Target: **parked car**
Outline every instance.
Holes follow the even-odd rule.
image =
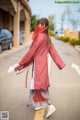
[[[9,30],[5,29],[0,29],[0,52],[4,49],[11,49],[12,47],[13,39],[12,34]]]
[[[22,45],[24,40],[24,32],[20,32],[19,35],[19,45]],[[13,31],[11,31],[11,32],[14,38],[14,36]]]

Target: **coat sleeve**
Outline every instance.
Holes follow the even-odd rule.
[[[66,65],[61,58],[58,53],[56,49],[55,50],[53,43],[52,45],[52,41],[49,47],[49,52],[54,62],[55,62],[59,69],[63,69],[65,66]]]
[[[15,68],[16,72],[18,70],[20,70],[28,66],[33,60],[36,52],[39,48],[43,42],[44,40],[44,38],[42,34],[38,35],[38,36],[29,50],[23,57],[19,63],[19,66]]]

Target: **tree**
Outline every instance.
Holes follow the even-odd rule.
[[[53,30],[54,32],[55,27],[54,18],[56,17],[54,15],[50,15],[48,18],[49,22],[49,30]]]
[[[67,6],[61,16],[61,19],[66,22],[67,22],[69,28],[69,25],[71,18],[73,14],[71,13],[73,13],[71,9],[70,10],[70,6]]]
[[[38,17],[36,15],[32,15],[31,18],[31,32],[34,31],[35,28],[38,20]]]
[[[71,26],[73,29],[74,32],[76,30],[78,25],[79,25],[79,21],[78,18],[74,17],[75,16],[73,11],[71,10],[69,6],[67,6],[61,16],[61,20],[63,20],[63,22],[67,22],[69,28]],[[79,12],[80,10],[80,9],[77,11],[75,12]]]
[[[68,25],[69,27],[69,23],[71,19],[72,13],[72,11],[68,5],[65,10],[67,17],[68,21]]]
[[[38,20],[39,18],[39,16],[33,15],[31,17],[31,32],[34,31],[35,28]],[[56,16],[51,15],[53,16],[49,16],[48,18],[49,22],[49,28],[50,30],[54,30],[55,28],[54,21],[54,17]]]
[[[74,32],[76,30],[78,25],[79,21],[74,19],[71,19],[71,24]]]

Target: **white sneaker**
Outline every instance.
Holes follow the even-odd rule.
[[[48,111],[46,115],[46,118],[48,118],[51,114],[55,112],[56,109],[55,108],[53,105],[49,105],[49,107]]]

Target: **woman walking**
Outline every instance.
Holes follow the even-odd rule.
[[[48,67],[48,53],[50,54],[53,60],[58,67],[59,69],[63,69],[65,66],[65,64],[54,47],[54,45],[52,43],[48,33],[48,29],[49,23],[47,19],[45,18],[43,18],[38,20],[37,26],[32,37],[33,41],[31,46],[29,50],[21,60],[19,63],[19,66],[15,68],[15,71],[19,71],[30,65],[32,62],[33,64],[33,77],[31,82],[30,91],[29,104],[27,105],[33,105],[35,110],[40,110],[38,109],[46,108],[46,105],[48,109],[47,111],[46,118],[47,118],[56,110],[54,106],[52,105],[49,92],[50,82],[49,84]]]

